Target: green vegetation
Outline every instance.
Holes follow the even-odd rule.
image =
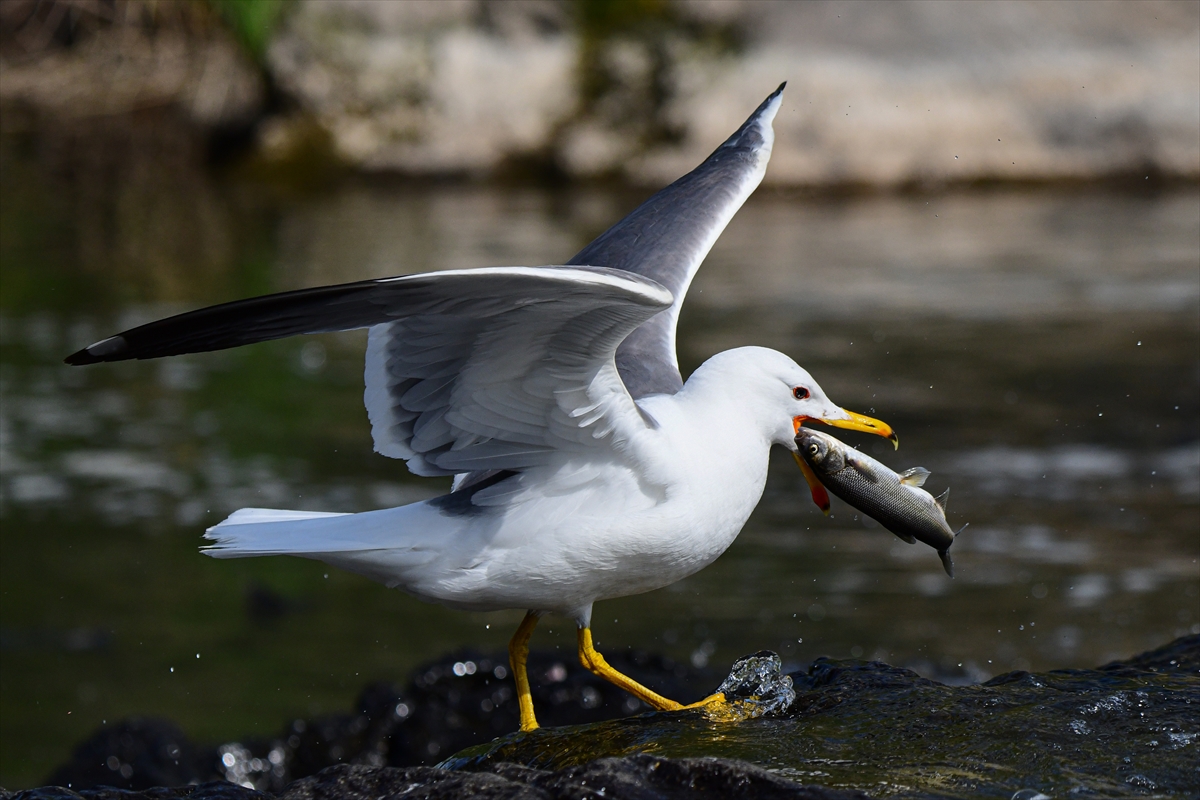
[[[705,48],[715,55],[737,51],[744,42],[744,32],[736,24],[708,22],[687,18],[669,0],[575,0],[574,21],[580,40],[578,71],[580,111],[584,116],[597,115],[623,127],[644,146],[679,141],[685,133],[665,113],[675,88],[679,46]]]
[[[217,11],[221,18],[232,30],[246,49],[256,60],[261,61],[265,55],[271,34],[286,10],[292,4],[287,0],[206,0]]]

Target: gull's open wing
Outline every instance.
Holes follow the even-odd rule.
[[[771,124],[782,101],[783,84],[769,96],[735,133],[715,150],[699,167],[658,192],[573,257],[567,264],[610,267],[642,275],[669,289],[675,299],[668,312],[653,317],[625,339],[617,350],[617,369],[634,399],[653,393],[675,393],[683,386],[676,355],[675,336],[679,309],[697,269],[728,222],[762,180],[771,153],[774,136]]]
[[[502,267],[421,274],[282,293],[202,309],[144,325],[95,344],[68,357],[67,364],[84,364],[216,350],[299,334],[369,327],[365,399],[378,452],[406,460],[417,475],[448,475],[485,470],[519,470],[542,463],[556,450],[590,450],[643,430],[645,423],[614,369],[615,348],[634,329],[672,304],[672,294],[651,280],[617,270],[582,267]]]

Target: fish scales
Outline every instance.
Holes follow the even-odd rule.
[[[876,480],[867,479],[860,468],[861,462],[849,459],[846,467],[831,474],[818,473],[826,487],[838,497],[874,519],[887,528],[905,538],[913,536],[908,530],[913,527],[915,521],[945,529],[949,535],[950,530],[935,512],[936,504],[921,501],[920,497],[908,487],[903,485],[896,474],[876,475]]]
[[[801,427],[796,434],[797,456],[825,488],[902,539],[910,543],[920,540],[937,550],[947,574],[953,577],[953,567],[948,551],[957,536],[946,521],[944,503],[920,487],[929,473],[921,467],[898,474],[873,458],[850,448],[832,436]]]

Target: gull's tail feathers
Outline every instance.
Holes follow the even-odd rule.
[[[425,501],[401,507],[354,514],[244,508],[206,531],[205,537],[214,543],[201,549],[202,553],[215,558],[239,558],[278,555],[288,555],[317,560],[364,576],[393,588],[409,589],[438,551],[428,540],[428,530],[438,530],[443,537],[453,532],[445,530],[445,519],[437,526],[439,512]]]
[[[404,532],[411,527],[411,518],[418,509],[406,506],[356,514],[249,508],[239,510],[223,521],[207,530],[204,537],[214,543],[200,549],[204,554],[217,558],[233,558],[275,555],[294,555],[322,559],[323,554],[400,549],[412,546]]]

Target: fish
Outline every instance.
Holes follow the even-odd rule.
[[[948,550],[965,526],[954,532],[945,518],[949,489],[936,498],[922,487],[931,472],[923,467],[914,467],[899,474],[877,460],[848,446],[832,436],[802,426],[796,431],[797,459],[817,478],[824,487],[856,509],[879,522],[883,527],[911,545],[918,540],[936,549],[947,575],[954,578],[953,565]],[[819,496],[814,487],[814,500]],[[823,510],[829,506],[827,498]]]

